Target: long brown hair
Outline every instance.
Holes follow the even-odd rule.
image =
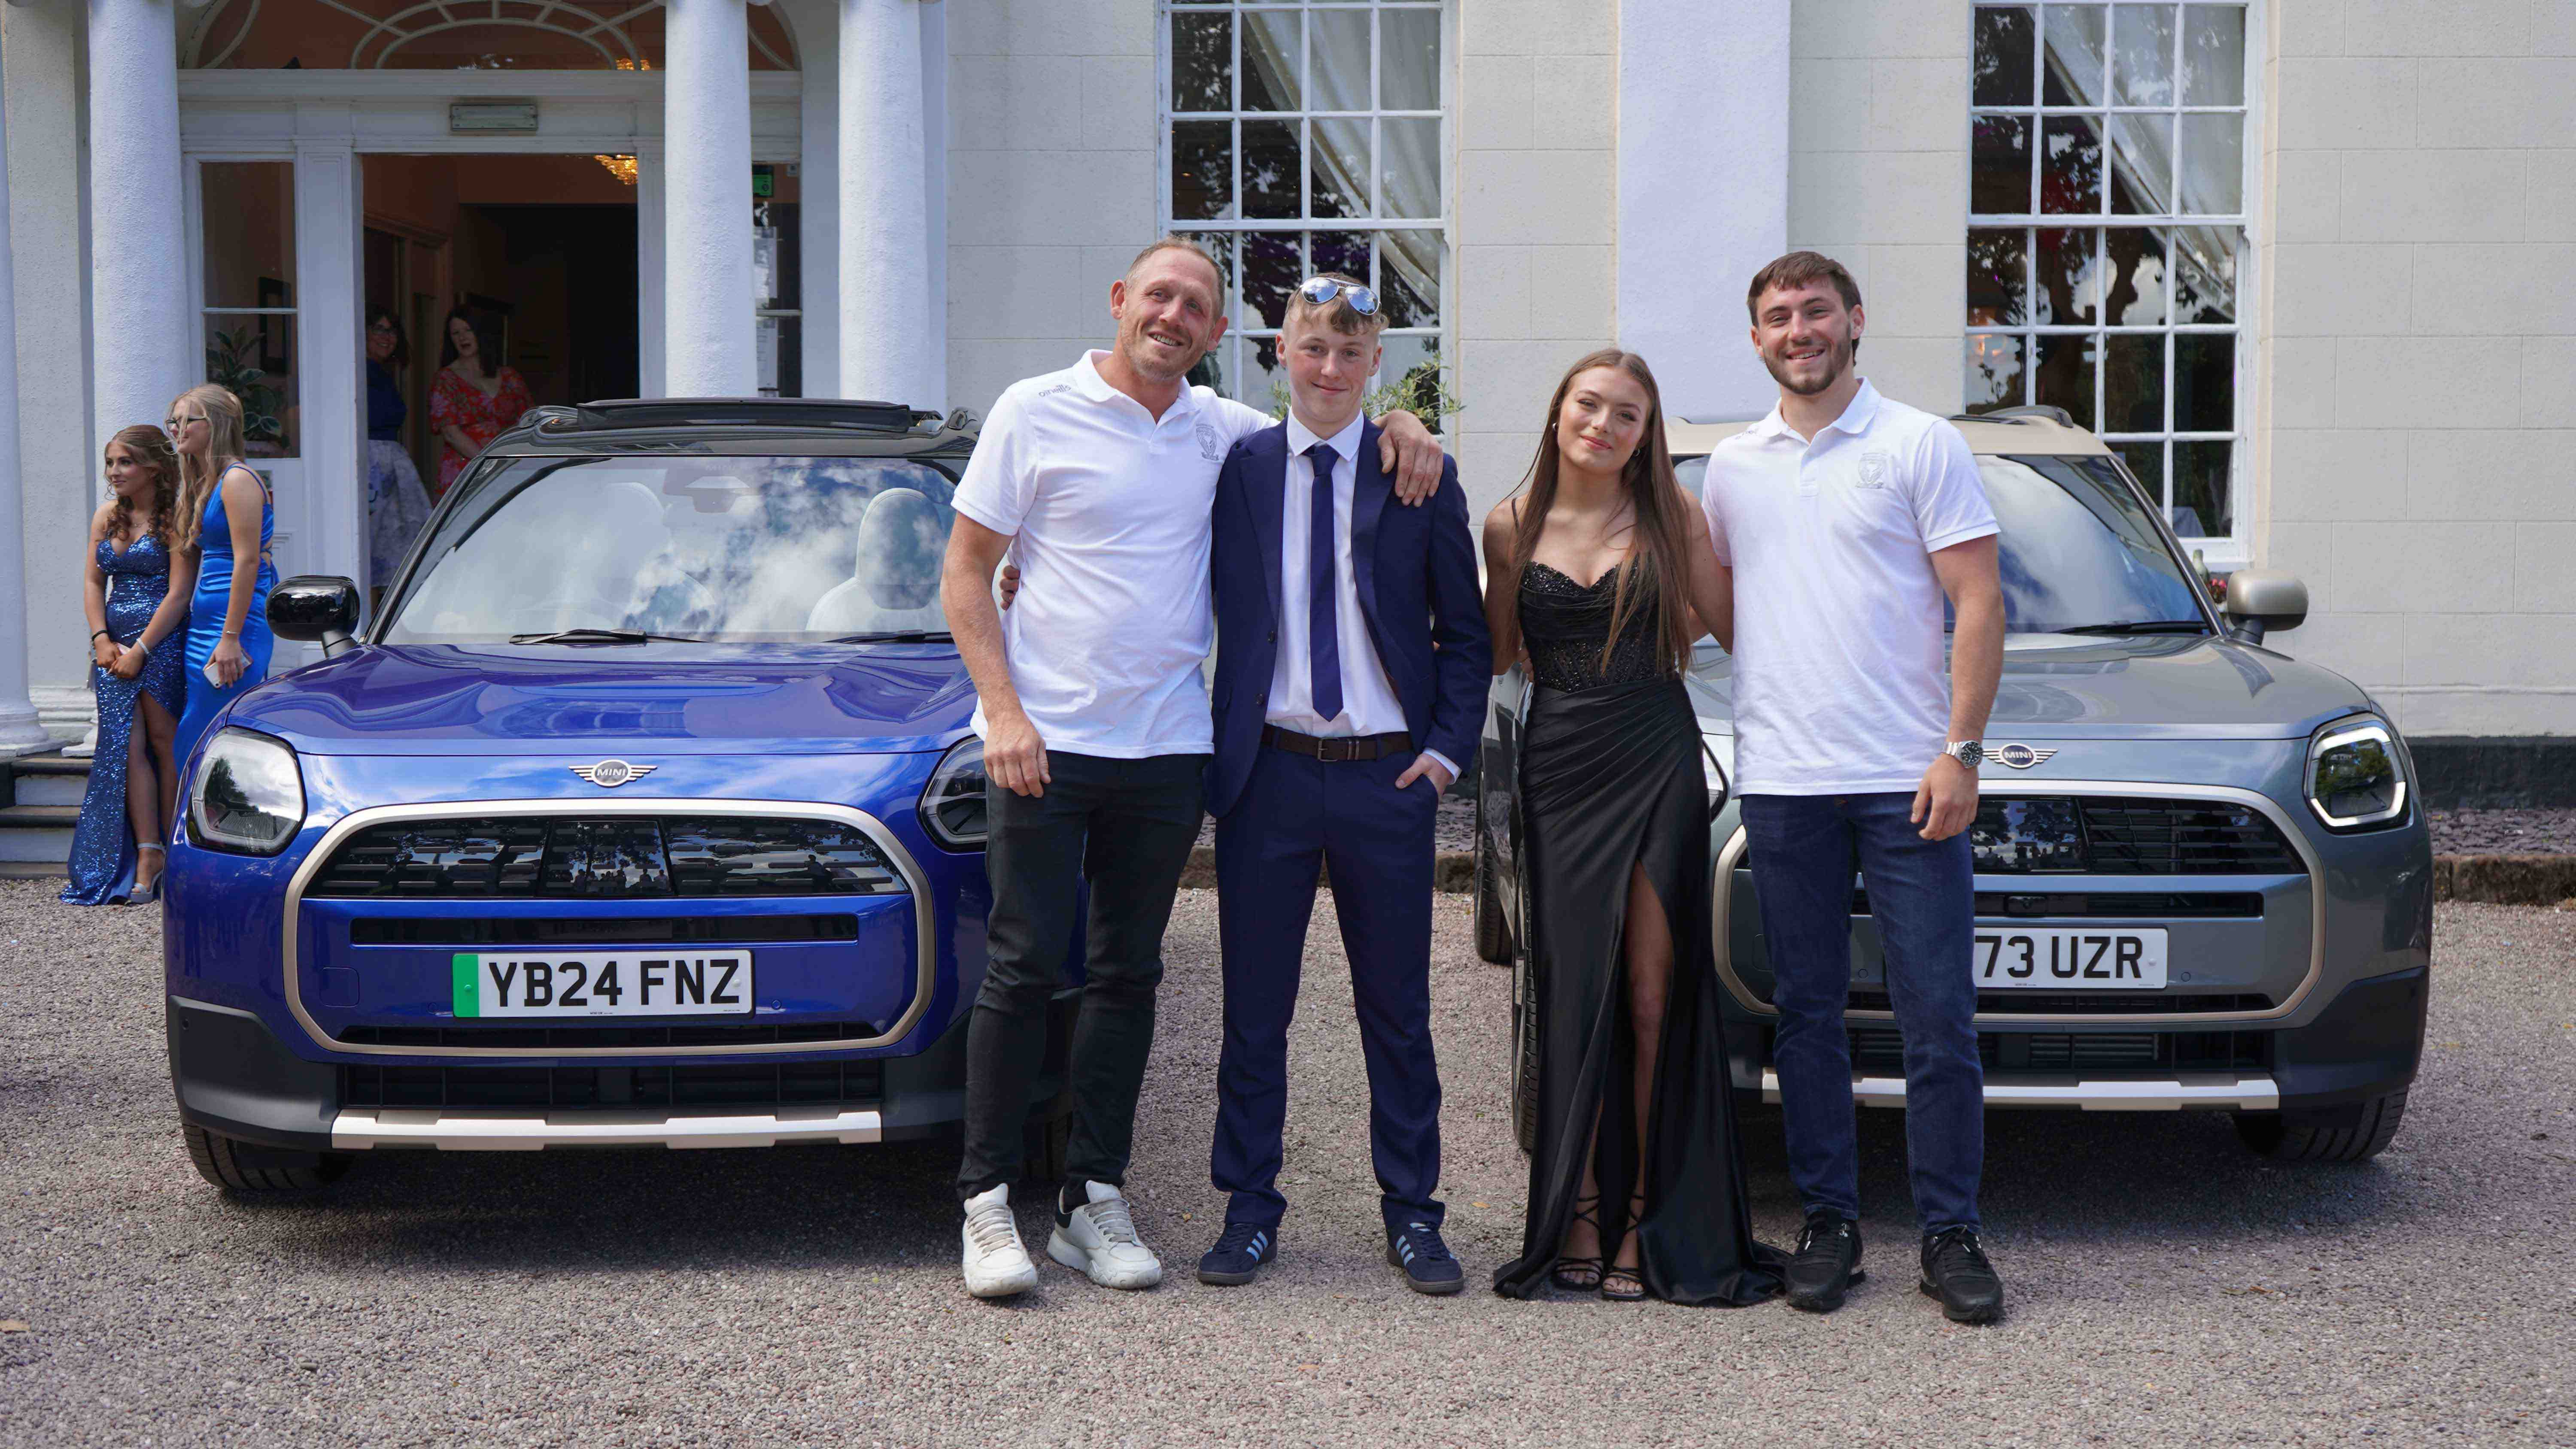
[[[1531,560],[1557,493],[1561,459],[1557,431],[1561,410],[1575,380],[1586,371],[1607,368],[1625,372],[1643,386],[1649,405],[1641,439],[1622,472],[1634,518],[1626,557],[1617,567],[1610,627],[1601,658],[1603,668],[1639,598],[1651,589],[1658,605],[1662,655],[1676,674],[1688,667],[1691,645],[1687,621],[1687,558],[1685,508],[1665,434],[1659,386],[1643,357],[1612,347],[1582,356],[1568,369],[1552,394],[1534,460],[1522,486],[1527,495],[1518,511],[1509,564],[1515,587]],[[1512,658],[1520,648],[1517,601],[1501,637],[1493,640],[1497,658]]]
[[[207,503],[226,468],[242,462],[245,456],[244,417],[241,402],[231,390],[212,384],[202,384],[186,391],[172,403],[173,415],[191,404],[205,412],[209,427],[207,454],[202,466],[182,454],[177,457],[178,494],[176,508],[174,549],[194,550],[200,546],[199,535]]]
[[[150,515],[139,531],[134,528],[132,505],[123,494],[114,495],[111,536],[123,541],[120,547],[129,547],[145,533],[160,536],[165,550],[175,551],[172,530],[180,466],[164,430],[147,424],[124,427],[111,436],[106,448],[124,447],[155,474]]]

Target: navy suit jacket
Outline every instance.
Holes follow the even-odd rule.
[[[1466,771],[1472,768],[1490,682],[1490,642],[1477,576],[1476,553],[1454,459],[1445,459],[1438,489],[1424,506],[1399,503],[1379,464],[1379,428],[1364,422],[1359,441],[1350,525],[1356,589],[1370,639],[1400,702],[1416,749],[1434,749]],[[1212,694],[1215,748],[1206,783],[1210,813],[1227,815],[1238,801],[1257,757],[1278,650],[1287,447],[1284,422],[1240,439],[1222,467],[1213,508],[1212,580],[1218,639]]]

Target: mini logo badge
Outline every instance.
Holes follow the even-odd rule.
[[[1858,484],[1866,488],[1882,488],[1889,480],[1893,467],[1893,455],[1883,451],[1871,451],[1862,454],[1858,461]]]
[[[577,765],[569,767],[574,773],[587,782],[603,788],[614,788],[653,772],[659,767],[654,765],[635,765],[612,757],[590,765]]]
[[[2019,770],[2027,770],[2047,761],[2058,751],[2054,749],[2037,749],[2022,743],[2011,743],[1998,747],[1990,757],[2011,768]]]
[[[1224,445],[1216,428],[1211,423],[1201,422],[1196,426],[1195,436],[1203,458],[1209,461],[1224,461]]]

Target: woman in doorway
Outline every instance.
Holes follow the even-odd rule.
[[[243,409],[232,391],[210,384],[191,388],[174,402],[167,424],[180,465],[176,531],[182,565],[195,567],[195,584],[187,631],[188,703],[177,733],[175,756],[184,765],[215,716],[243,692],[265,680],[274,642],[264,610],[277,576],[270,548],[274,532],[274,502],[264,478],[243,464]]]
[[[534,403],[521,375],[504,364],[498,322],[490,315],[460,307],[448,316],[441,368],[433,382],[430,419],[441,440],[438,491],[441,498],[464,468],[501,432],[515,423]]]
[[[398,319],[387,308],[371,309],[366,330],[369,487],[369,570],[366,583],[371,595],[386,586],[427,519],[430,501],[414,464],[400,441],[408,410],[395,369],[408,365],[407,341]]]
[[[1580,358],[1556,388],[1526,488],[1486,520],[1487,604],[1498,666],[1527,655],[1532,690],[1520,767],[1539,1048],[1539,1121],[1520,1258],[1496,1271],[1497,1292],[1527,1298],[1545,1283],[1627,1302],[1647,1297],[1736,1307],[1776,1295],[1783,1258],[1751,1236],[1708,938],[1708,803],[1697,721],[1682,680],[1700,619],[1723,640],[1731,634],[1730,584],[1673,473],[1655,380],[1641,357],[1610,349]]]
[[[105,447],[105,471],[112,497],[92,519],[83,600],[93,654],[92,682],[98,717],[97,746],[68,862],[69,881],[59,899],[85,905],[149,902],[157,897],[176,790],[175,736],[185,701],[184,648],[167,646],[184,625],[193,579],[193,562],[173,561],[179,465],[162,431],[140,424],[119,430]]]

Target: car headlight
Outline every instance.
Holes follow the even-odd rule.
[[[987,779],[983,765],[983,740],[970,735],[950,748],[929,780],[917,808],[924,830],[944,848],[962,851],[983,849],[987,834],[986,791]]]
[[[272,737],[237,728],[226,728],[205,746],[191,791],[189,817],[192,837],[199,844],[222,850],[259,855],[276,855],[291,842],[303,822],[306,807],[296,755],[288,745]]]
[[[2309,747],[2304,791],[2313,810],[2328,828],[2344,832],[2386,825],[2403,819],[2407,812],[2408,785],[2399,744],[2388,726],[2376,720],[2339,723],[2320,731]]]

